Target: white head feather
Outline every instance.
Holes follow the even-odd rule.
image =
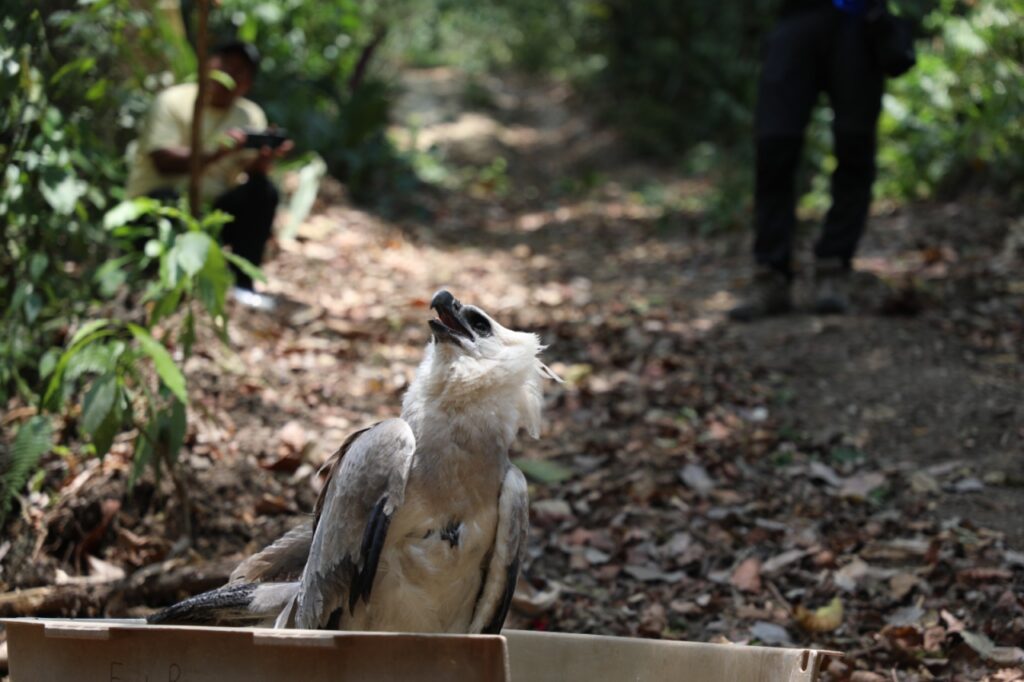
[[[536,334],[511,330],[499,324],[482,310],[473,306],[463,306],[456,301],[459,319],[466,334],[452,334],[445,331],[445,325],[433,322],[434,338],[428,346],[415,378],[403,400],[403,417],[410,423],[419,440],[428,415],[438,417],[455,429],[507,448],[521,428],[533,437],[540,436],[542,400],[541,380],[546,377],[561,381],[537,357],[544,348]],[[454,321],[442,315],[448,325]]]

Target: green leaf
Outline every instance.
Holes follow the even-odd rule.
[[[68,344],[69,348],[73,347],[89,335],[108,324],[109,320],[105,318],[101,318],[87,322],[80,327],[73,336]]]
[[[10,299],[7,306],[7,310],[16,310],[23,305],[31,291],[32,287],[31,283],[22,281],[17,287],[13,295]]]
[[[204,216],[202,220],[201,224],[194,226],[212,236],[215,236],[220,233],[222,227],[234,220],[233,216],[221,210],[216,210]]]
[[[164,253],[164,245],[159,239],[150,239],[145,243],[144,250],[144,255],[150,258],[156,258],[160,256]]]
[[[171,314],[178,308],[183,292],[183,288],[179,286],[173,289],[158,300],[152,310],[150,321],[150,326],[155,325],[158,321]]]
[[[289,221],[282,231],[281,236],[287,239],[294,238],[300,225],[305,221],[313,207],[319,188],[320,182],[327,171],[327,165],[320,156],[316,155],[311,162],[301,168],[298,172],[298,186],[291,198],[288,209]]]
[[[206,264],[197,279],[198,291],[198,297],[211,316],[216,317],[223,315],[227,290],[231,286],[232,280],[231,274],[227,267],[224,257],[224,252],[215,245],[210,250]]]
[[[143,351],[152,359],[155,368],[163,384],[183,403],[188,403],[185,378],[164,346],[153,338],[145,329],[137,325],[128,323],[129,330],[141,346]]]
[[[99,80],[90,87],[85,94],[85,99],[88,101],[95,101],[101,99],[106,92],[108,82],[105,80]]]
[[[195,321],[195,317],[191,308],[189,307],[179,335],[178,342],[182,347],[184,356],[187,357],[191,355],[193,345],[196,338]]]
[[[104,229],[110,230],[130,223],[136,220],[141,216],[152,212],[161,205],[157,200],[149,198],[138,198],[122,202],[116,205],[105,214],[103,220]]]
[[[211,249],[212,239],[205,233],[193,231],[178,235],[174,249],[177,263],[189,276],[194,276],[204,267]]]
[[[68,215],[72,214],[78,201],[88,190],[88,183],[68,173],[55,185],[48,185],[45,180],[41,181],[39,187],[41,193],[46,201],[55,212],[61,215]]]
[[[56,367],[61,354],[60,348],[49,348],[40,359],[38,370],[41,379],[45,379],[49,377]]]
[[[34,281],[38,280],[45,270],[49,262],[48,258],[45,254],[36,252],[32,256],[29,265],[29,270],[30,278]]]
[[[48,418],[41,416],[34,416],[22,425],[18,431],[13,444],[10,457],[10,465],[5,472],[0,470],[0,523],[2,527],[10,508],[10,504],[15,494],[23,488],[28,479],[36,468],[40,459],[52,446],[53,430]]]
[[[128,488],[131,490],[151,460],[154,453],[153,444],[157,436],[157,423],[152,419],[144,428],[140,430],[135,442],[135,449],[133,465],[128,481]]]
[[[159,280],[162,286],[166,289],[173,289],[178,285],[182,277],[181,270],[177,260],[177,249],[173,247],[160,253]],[[150,250],[148,243],[145,251],[149,256]]]
[[[183,445],[187,429],[187,419],[186,406],[181,402],[176,400],[172,402],[170,415],[166,416],[165,432],[167,451],[171,460],[176,460]]]
[[[122,341],[113,341],[109,343],[98,342],[85,345],[67,362],[64,371],[64,382],[74,381],[86,374],[93,373],[101,374],[113,371],[119,358],[125,347]]]
[[[33,324],[39,316],[43,306],[43,301],[41,296],[37,292],[32,292],[25,300],[23,305],[26,320],[29,324]]]
[[[244,273],[254,280],[266,283],[266,277],[260,268],[256,266],[246,259],[231,252],[222,251],[223,256],[229,261],[237,267]]]
[[[101,426],[113,408],[119,389],[116,375],[112,373],[107,373],[95,380],[83,401],[82,414],[80,426],[85,433],[92,434]]]
[[[98,457],[104,457],[109,451],[115,437],[121,429],[121,423],[122,411],[119,402],[115,401],[113,409],[108,413],[103,421],[94,432],[91,433],[92,442]]]
[[[108,297],[112,296],[127,280],[127,274],[122,266],[131,260],[133,256],[124,256],[122,257],[108,261],[98,268],[94,276],[95,281],[99,284],[100,289],[103,296]]]
[[[572,470],[556,462],[549,460],[541,460],[521,458],[517,458],[512,462],[522,470],[525,475],[531,479],[544,484],[551,484],[560,482],[573,476]]]
[[[63,400],[64,392],[61,390],[65,380],[65,370],[70,367],[72,361],[81,350],[100,338],[112,334],[113,330],[109,328],[104,328],[110,321],[105,319],[91,321],[82,326],[72,338],[67,350],[63,354],[58,362],[41,401],[43,407],[52,411],[59,410]]]
[[[50,78],[50,82],[54,84],[58,83],[61,79],[68,75],[73,71],[78,72],[74,75],[81,75],[86,73],[92,69],[95,65],[96,61],[92,56],[87,58],[80,58],[69,62],[64,65]]]
[[[236,86],[236,81],[226,72],[216,69],[210,69],[208,74],[211,81],[219,83],[225,88],[233,91]]]

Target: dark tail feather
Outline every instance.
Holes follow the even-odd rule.
[[[257,621],[264,617],[250,609],[258,585],[250,583],[234,583],[190,598],[173,605],[147,617],[147,624],[158,624],[216,625],[229,623],[241,625],[248,620]]]

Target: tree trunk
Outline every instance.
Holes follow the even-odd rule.
[[[362,50],[356,64],[348,83],[350,93],[358,89],[364,79],[371,60],[376,50],[388,34],[388,28],[385,26],[380,26],[376,31],[372,39]]]
[[[199,218],[201,211],[201,197],[200,186],[202,171],[202,121],[208,83],[207,46],[207,34],[210,0],[196,0],[196,7],[198,12],[196,38],[196,54],[198,66],[198,90],[193,112],[191,139],[190,176],[189,187],[189,205],[193,217]]]

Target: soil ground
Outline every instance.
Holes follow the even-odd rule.
[[[121,572],[132,586],[151,585],[157,572],[191,577],[166,589],[90,591],[30,612],[73,615],[137,613],[221,581],[233,563],[304,518],[316,494],[316,467],[355,429],[399,411],[400,397],[428,341],[427,300],[442,285],[489,311],[507,326],[534,330],[550,345],[543,357],[567,382],[548,387],[545,435],[520,442],[516,455],[533,478],[531,552],[511,623],[519,627],[839,648],[851,655],[829,671],[838,680],[858,671],[908,679],[979,678],[1014,665],[1013,648],[1024,646],[1024,364],[1024,269],[1016,241],[1022,226],[994,199],[877,208],[858,260],[858,310],[841,318],[799,313],[741,326],[724,316],[749,272],[746,231],[707,231],[707,178],[685,178],[629,158],[565,87],[496,80],[475,83],[477,109],[466,106],[467,81],[444,70],[409,73],[395,132],[432,153],[447,173],[447,188],[419,192],[397,219],[354,208],[331,182],[293,240],[281,240],[268,263],[265,289],[287,301],[274,315],[234,310],[228,348],[207,336],[186,368],[194,406],[184,461],[190,482],[197,537],[190,547],[174,543],[181,530],[170,485],[147,480],[125,495],[132,443],[126,434],[103,462],[62,458],[49,462],[49,479],[62,488],[54,499],[31,497],[0,549],[3,582],[11,589],[54,585],[58,575],[88,574],[90,554]],[[958,632],[987,636],[1009,653],[981,652]],[[809,296],[805,277],[798,284],[798,301]]]

